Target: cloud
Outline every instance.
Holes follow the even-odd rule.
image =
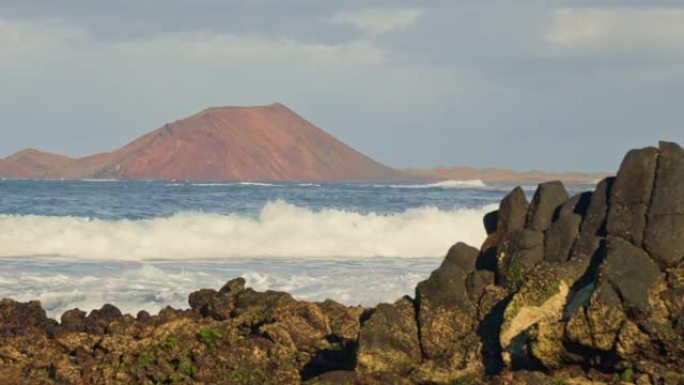
[[[423,9],[409,8],[401,9],[367,9],[359,12],[351,13],[339,13],[332,18],[333,24],[346,25],[351,25],[366,33],[373,35],[378,35],[388,33],[398,29],[407,27],[415,23],[424,13]]]
[[[215,66],[232,66],[239,63],[271,61],[290,62],[295,61],[306,67],[349,67],[382,65],[385,61],[385,54],[382,49],[365,40],[356,40],[335,44],[305,43],[290,39],[272,39],[256,36],[213,33],[204,31],[178,34],[169,34],[142,41],[129,41],[117,44],[115,48],[127,54],[146,55],[171,55],[190,60],[194,60]]]
[[[298,61],[302,66],[309,67],[332,66],[340,67],[373,66],[382,65],[385,61],[385,52],[380,48],[369,41],[362,39],[327,44],[323,43],[306,43],[291,39],[266,38],[254,35],[244,35],[206,31],[197,31],[162,34],[143,39],[133,39],[117,42],[100,41],[91,37],[83,29],[54,22],[34,23],[0,20],[0,57],[5,58],[5,65],[14,65],[23,58],[33,62],[37,56],[46,55],[73,54],[72,50],[79,51],[78,56],[113,55],[143,57],[165,56],[171,58],[200,61],[214,66],[227,65],[231,66],[237,63],[272,61]],[[49,56],[43,61],[50,61]]]
[[[563,54],[604,53],[642,53],[646,52],[680,56],[684,53],[684,8],[563,8],[555,11],[552,15],[550,25],[544,37],[545,42],[549,44],[554,52]]]

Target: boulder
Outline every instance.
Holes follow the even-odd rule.
[[[251,289],[246,289],[238,294],[233,311],[231,312],[231,316],[238,323],[247,326],[252,326],[272,321],[274,317],[274,313],[278,308],[294,304],[297,302],[289,293],[274,291],[258,292]]]
[[[646,252],[622,239],[618,238],[609,238],[607,244],[607,252],[606,259],[601,268],[601,277],[607,281],[612,287],[616,289],[626,309],[638,312],[646,312],[650,309],[649,300],[649,295],[663,275],[658,266],[649,256]]]
[[[527,217],[526,228],[536,231],[542,232],[547,230],[551,224],[556,214],[557,209],[568,200],[568,195],[566,189],[560,181],[553,181],[540,184],[537,189],[528,210]]]
[[[439,268],[432,272],[428,279],[419,283],[416,288],[416,299],[418,306],[418,321],[420,325],[420,339],[423,352],[427,358],[437,358],[444,355],[450,356],[455,353],[454,349],[459,349],[464,336],[472,330],[474,326],[473,312],[474,306],[469,298],[466,283],[469,273],[475,270],[475,262],[479,254],[478,250],[463,243],[457,243],[451,249]]]
[[[98,334],[104,334],[106,331],[109,324],[114,321],[117,320],[123,316],[120,310],[116,307],[110,304],[105,304],[99,309],[92,310],[89,315],[85,319],[85,330],[91,333]]]
[[[408,298],[403,298],[392,305],[388,304],[379,304],[370,316],[361,326],[357,352],[357,368],[362,372],[393,372],[401,374],[406,374],[421,363],[421,350],[418,335],[418,330],[414,305]]]
[[[579,234],[579,230],[582,218],[579,214],[570,213],[562,216],[549,227],[545,234],[544,243],[544,260],[550,262],[564,262],[569,258],[571,249],[575,243]]]
[[[504,239],[499,247],[497,267],[497,276],[498,282],[511,289],[517,288],[521,283],[524,276],[527,271],[543,260],[544,256],[544,235],[542,232],[526,229],[521,229],[513,232]]]
[[[240,277],[232,280],[225,284],[218,292],[212,289],[201,289],[190,294],[188,301],[191,308],[195,314],[204,317],[211,317],[217,320],[224,320],[230,318],[232,312],[235,307],[236,298],[238,294],[244,291],[245,279]]]
[[[606,221],[608,209],[608,199],[614,179],[612,177],[604,179],[598,183],[596,189],[592,194],[586,212],[583,217],[578,238],[573,247],[570,258],[588,264],[591,258],[599,248],[600,242],[606,234]]]
[[[66,311],[61,317],[60,329],[64,331],[75,332],[80,332],[85,331],[85,324],[86,312],[82,311],[77,308]]]
[[[39,301],[31,301],[24,303],[18,302],[4,297],[0,302],[0,338],[39,332],[40,333],[47,331],[48,326],[52,324],[48,318]]]
[[[526,218],[529,204],[523,190],[519,186],[514,189],[502,199],[499,209],[485,217],[485,228],[489,235],[483,244],[481,249],[485,251],[497,245],[504,235],[516,230],[521,229],[525,226]]]
[[[648,209],[647,224],[644,235],[644,247],[648,252],[663,268],[675,266],[684,259],[684,176],[684,150],[675,143],[661,142],[660,147],[654,188],[650,205]]]
[[[614,183],[611,189],[610,204],[607,220],[607,230],[608,234],[625,239],[637,246],[641,246],[646,222],[647,209],[650,202],[655,178],[658,153],[656,148],[651,147],[642,149],[629,151],[622,162]]]

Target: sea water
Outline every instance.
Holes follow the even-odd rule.
[[[0,180],[0,296],[24,301],[38,298],[50,316],[59,317],[64,311],[76,307],[88,311],[110,302],[125,312],[156,311],[167,305],[179,308],[187,307],[187,295],[200,288],[219,288],[227,281],[241,275],[256,290],[285,290],[298,298],[315,301],[330,298],[345,304],[371,306],[381,302],[391,302],[404,295],[412,295],[415,285],[437,267],[450,246],[459,240],[478,247],[486,236],[481,217],[498,206],[498,202],[516,184],[475,181],[448,181],[436,183],[308,183],[121,181],[97,180],[57,181]],[[589,185],[568,186],[571,193],[593,188]],[[523,186],[529,198],[536,186]]]

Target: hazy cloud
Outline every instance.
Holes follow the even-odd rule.
[[[359,12],[355,12],[351,13],[347,12],[335,15],[332,19],[333,23],[344,25],[352,25],[365,32],[371,34],[381,34],[390,32],[399,28],[407,27],[415,23],[423,14],[423,10],[414,8],[401,8],[399,9],[366,9]]]
[[[664,55],[684,56],[684,8],[564,8],[554,12],[549,30],[545,36],[545,40],[560,50],[570,53],[589,53],[601,51],[643,53],[657,51]]]
[[[576,1],[571,8],[564,2],[430,0],[418,3],[406,0],[288,1],[166,0],[94,2],[87,0],[4,0],[0,9],[0,157],[29,146],[78,156],[110,149],[154,128],[212,105],[253,105],[281,101],[331,133],[369,155],[395,166],[472,165],[560,169],[612,169],[627,148],[652,144],[659,138],[684,141],[680,105],[684,95],[684,9],[675,1]]]

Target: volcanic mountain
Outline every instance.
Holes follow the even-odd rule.
[[[207,109],[187,118],[168,124],[137,139],[117,150],[81,158],[71,158],[30,149],[19,152],[0,161],[0,176],[14,178],[75,178],[214,180],[254,180],[275,181],[298,180],[379,180],[401,178],[402,173],[377,162],[353,149],[304,119],[283,105],[277,103],[267,106],[245,107],[216,107]]]

